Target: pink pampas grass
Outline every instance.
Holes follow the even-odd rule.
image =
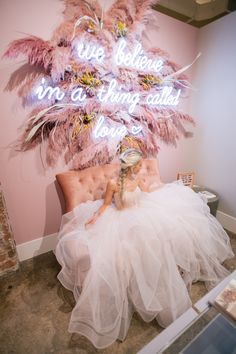
[[[65,8],[63,12],[64,16],[65,19],[73,22],[78,18],[82,16],[92,16],[95,14],[100,17],[101,17],[102,11],[101,7],[98,1],[94,0],[64,0]]]
[[[7,50],[3,56],[10,58],[15,58],[21,55],[26,57],[30,65],[40,66],[44,67],[45,71],[49,70],[52,63],[52,56],[53,48],[48,41],[45,41],[35,36],[32,36],[16,40],[11,42]]]
[[[53,58],[51,70],[51,76],[54,82],[57,82],[64,78],[64,75],[65,69],[69,63],[70,59],[71,52],[70,48],[66,47],[56,47],[53,52]]]

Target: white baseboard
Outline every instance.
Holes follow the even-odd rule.
[[[217,216],[217,219],[222,225],[225,229],[234,233],[236,233],[236,218],[229,215],[221,211],[217,211],[216,218]]]
[[[56,248],[55,247],[57,242],[57,233],[39,238],[25,243],[17,245],[16,247],[18,255],[19,261],[23,261],[34,257],[52,250]]]

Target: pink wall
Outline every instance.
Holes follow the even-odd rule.
[[[23,64],[21,58],[16,61],[7,61],[5,60],[0,62],[1,81],[1,98],[0,160],[0,180],[3,186],[3,190],[14,235],[17,244],[23,243],[55,232],[60,222],[60,216],[61,210],[54,184],[54,179],[55,171],[44,171],[40,159],[39,151],[32,151],[25,153],[17,153],[9,146],[17,139],[19,132],[18,130],[25,120],[27,114],[27,110],[23,109],[15,92],[3,92],[4,89],[12,73]],[[61,12],[63,8],[61,1],[55,0],[41,0],[40,2],[31,0],[27,0],[9,1],[5,0],[0,2],[0,10],[1,56],[9,42],[17,38],[20,38],[28,34],[39,36],[45,39],[49,39],[54,29],[60,22],[62,18]]]
[[[15,92],[5,92],[4,89],[11,75],[22,63],[19,58],[18,63],[4,60],[0,62],[1,78],[0,88],[1,110],[0,153],[0,178],[16,243],[20,244],[37,238],[57,232],[60,223],[61,213],[61,208],[56,188],[54,183],[55,173],[67,169],[61,164],[56,170],[44,171],[40,157],[39,149],[23,153],[17,153],[9,146],[18,138],[20,126],[24,123],[28,111],[22,108],[19,100]],[[32,33],[45,39],[49,39],[53,31],[61,21],[62,3],[58,0],[43,0],[39,2],[35,0],[26,0],[10,1],[4,0],[0,2],[1,55],[10,41]],[[151,46],[158,46],[168,51],[172,59],[182,65],[186,64],[192,61],[196,53],[196,43],[197,29],[170,18],[164,15],[155,13],[154,17],[159,28],[149,25],[145,35],[151,40],[146,42]],[[188,148],[189,141],[182,141],[177,149],[162,146],[160,157],[161,173],[165,181],[174,179],[177,171],[184,166],[184,157]],[[187,99],[184,110],[188,110]]]
[[[182,66],[184,66],[191,63],[197,54],[197,40],[199,29],[169,17],[156,12],[153,13],[154,20],[149,23],[148,29],[145,35],[150,46],[158,46],[169,53],[171,59]],[[160,146],[161,148],[158,157],[161,174],[163,181],[168,182],[173,181],[176,177],[178,171],[188,171],[189,152],[191,149],[192,139],[183,139],[178,142],[177,148],[173,148],[173,146],[167,146],[161,143]],[[178,107],[179,110],[183,110],[183,112],[190,112],[190,97],[193,91],[189,90],[188,92],[188,96]],[[191,82],[197,63],[186,72],[189,78],[190,83]],[[190,126],[186,126],[190,131],[194,132],[194,127]]]
[[[192,139],[191,163],[196,172],[199,184],[207,186],[218,192],[220,198],[218,210],[229,215],[234,218],[234,230],[230,223],[231,229],[236,231],[236,190],[235,186],[236,174],[236,159],[235,155],[236,147],[236,141],[235,137],[236,127],[235,111],[236,47],[235,35],[236,33],[236,12],[233,12],[200,29],[198,47],[202,54],[198,64],[194,79],[194,86],[199,89],[192,96],[192,104],[191,104],[193,115],[197,117],[197,123],[194,139]]]

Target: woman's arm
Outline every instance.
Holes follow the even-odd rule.
[[[158,178],[155,176],[149,176],[149,184],[148,186],[140,179],[138,183],[139,188],[144,192],[148,192],[150,193],[158,189],[164,185],[164,183],[160,182]]]
[[[113,195],[116,190],[116,185],[113,181],[109,181],[107,184],[106,190],[103,203],[90,219],[85,223],[85,227],[86,226],[96,223],[95,222],[100,215],[104,212],[107,207],[107,206],[111,204]]]
[[[138,181],[138,185],[141,190],[141,191],[146,192],[150,192],[150,190],[148,186],[140,179]]]

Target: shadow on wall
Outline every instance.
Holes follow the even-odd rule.
[[[45,205],[45,218],[44,235],[50,235],[58,231],[59,227],[60,227],[61,217],[64,212],[65,208],[64,200],[62,192],[59,185],[57,181],[55,180],[54,182],[50,183],[47,187],[45,192],[46,196]],[[57,225],[57,229],[55,229],[55,225]]]
[[[38,255],[44,253],[49,251],[47,250],[54,250],[57,242],[56,234],[59,230],[61,221],[61,217],[64,212],[65,208],[63,195],[59,185],[56,180],[47,186],[45,193],[45,223],[43,235],[45,235],[41,240],[38,248],[33,255],[34,257]]]
[[[44,74],[44,70],[42,68],[38,67],[32,67],[34,66],[28,64],[24,64],[12,73],[4,90],[5,91],[13,91],[13,90],[18,88],[19,90],[19,96],[21,97],[25,95],[25,90],[29,88],[30,83],[37,77],[39,77],[39,78]],[[24,106],[26,102],[23,102]]]

